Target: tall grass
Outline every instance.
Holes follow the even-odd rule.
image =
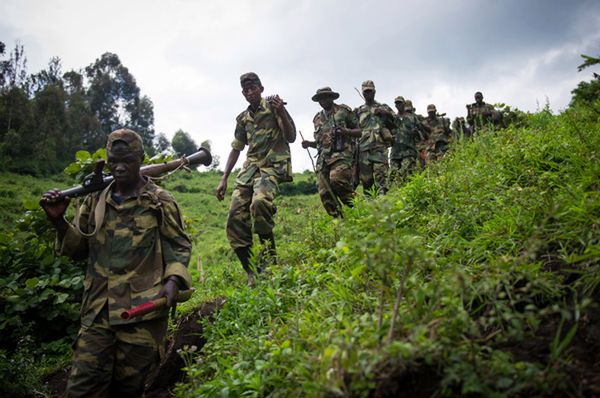
[[[281,264],[253,290],[241,285],[228,292],[226,304],[213,323],[206,324],[207,344],[188,368],[189,381],[178,388],[179,396],[367,396],[380,387],[380,382],[395,371],[429,371],[434,375],[429,387],[439,396],[475,394],[486,396],[564,394],[570,391],[565,371],[569,358],[564,355],[577,329],[577,314],[587,309],[598,282],[600,187],[600,130],[596,116],[578,108],[554,117],[547,109],[527,117],[523,126],[479,134],[474,140],[456,143],[443,160],[415,176],[404,186],[374,200],[359,198],[342,220],[332,220],[316,205],[295,207],[291,202],[279,220]],[[565,319],[548,350],[553,353],[544,360],[515,358],[507,346],[515,347],[536,336],[539,326],[557,319]]]

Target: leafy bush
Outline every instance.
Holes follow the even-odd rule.
[[[56,339],[73,337],[77,330],[84,265],[75,263],[64,257],[55,257],[53,249],[54,233],[37,203],[27,203],[29,210],[22,219],[17,222],[15,231],[0,233],[0,282],[1,290],[0,315],[0,331],[3,335],[2,348],[9,349],[26,334],[32,335],[36,342],[52,341]]]
[[[57,357],[59,361],[70,352],[69,346],[77,333],[84,264],[74,263],[65,257],[55,257],[53,250],[54,233],[45,216],[37,203],[32,201],[25,204],[27,211],[21,220],[17,220],[14,231],[0,232],[0,332],[2,336],[0,347],[0,395],[7,396],[28,396],[39,381],[39,370],[52,357]]]

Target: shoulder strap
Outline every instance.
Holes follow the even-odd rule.
[[[77,209],[75,217],[75,227],[79,233],[85,237],[92,237],[97,234],[104,221],[106,206],[106,197],[113,183],[111,183],[100,193],[99,197],[93,212],[95,223],[95,227],[93,233],[87,233],[82,231],[80,227],[80,215],[79,208]]]

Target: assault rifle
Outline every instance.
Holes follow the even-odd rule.
[[[212,157],[209,151],[205,148],[201,147],[198,151],[192,154],[172,161],[144,166],[140,168],[140,175],[150,177],[158,177],[165,173],[189,166],[202,165],[206,166],[210,165],[212,161]],[[85,177],[82,185],[77,186],[60,191],[57,200],[60,200],[66,197],[70,198],[84,196],[90,193],[103,190],[114,180],[114,176],[102,172],[105,162],[102,158],[96,162],[94,172]]]

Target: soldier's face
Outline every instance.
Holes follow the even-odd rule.
[[[112,150],[107,152],[107,160],[108,166],[114,178],[116,183],[124,185],[135,184],[139,181],[139,174],[141,163],[141,159],[139,154],[131,151],[125,143],[115,143],[112,148]]]
[[[329,97],[326,97],[319,100],[319,102],[320,106],[324,109],[327,110],[331,109],[331,108],[333,104],[333,98]]]
[[[476,103],[480,104],[483,100],[483,96],[480,94],[476,94],[474,98],[475,98]]]
[[[257,106],[260,102],[261,99],[261,95],[264,90],[263,86],[252,83],[245,83],[242,88],[242,93],[247,101],[253,106]]]
[[[362,92],[365,99],[365,101],[373,101],[375,96],[375,90],[366,90]]]
[[[431,118],[435,118],[436,116],[437,111],[435,110],[432,110],[428,111],[428,116]]]
[[[405,104],[402,102],[396,102],[395,104],[396,108],[400,113],[404,112],[405,108]]]

